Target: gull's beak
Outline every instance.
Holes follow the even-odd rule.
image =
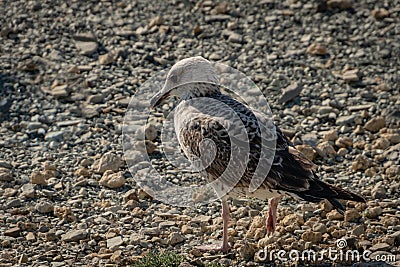
[[[165,92],[163,89],[156,94],[156,95],[151,98],[150,103],[150,107],[153,108],[157,106],[163,102],[166,99],[170,96],[170,94],[169,92]]]

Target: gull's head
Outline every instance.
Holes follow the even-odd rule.
[[[183,59],[176,63],[169,71],[163,87],[150,101],[152,107],[156,106],[166,99],[171,96],[176,96],[179,98],[185,98],[205,96],[205,95],[219,92],[218,86],[215,86],[219,83],[218,76],[215,69],[209,61],[200,56]]]

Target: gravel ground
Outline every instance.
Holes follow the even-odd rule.
[[[4,1],[0,2],[0,124],[0,266],[124,266],[153,250],[174,250],[188,257],[188,266],[218,262],[224,266],[263,266],[283,263],[275,259],[262,261],[257,255],[259,249],[316,250],[336,248],[335,242],[341,238],[347,241],[347,249],[370,250],[376,255],[388,253],[397,257],[390,264],[400,266],[400,162],[399,80],[400,46],[400,0],[362,1],[339,0],[319,1],[276,0],[223,2],[178,0],[169,3],[125,0],[115,1]],[[277,233],[271,237],[265,237],[266,203],[254,200],[233,200],[230,238],[235,247],[229,255],[199,253],[194,246],[221,239],[222,231],[219,203],[195,208],[177,208],[155,201],[136,185],[124,161],[121,136],[123,120],[130,98],[140,86],[156,72],[169,67],[178,60],[197,55],[227,64],[241,71],[253,79],[266,95],[277,122],[299,149],[320,166],[319,175],[327,181],[361,193],[367,200],[367,204],[348,203],[344,218],[326,203],[310,204],[286,197],[280,204]],[[323,260],[338,265],[351,265],[353,261],[337,260]],[[166,172],[173,178],[178,177],[172,168]],[[378,262],[372,266],[384,266]]]

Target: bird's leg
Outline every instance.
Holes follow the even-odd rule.
[[[228,232],[229,214],[230,214],[229,210],[229,206],[226,198],[222,198],[222,209],[223,229],[223,241],[221,246],[221,244],[211,245],[206,245],[197,247],[197,249],[204,251],[222,251],[223,253],[227,253],[231,247],[228,242]]]
[[[273,234],[275,230],[277,213],[277,208],[279,200],[283,197],[282,196],[278,196],[280,197],[277,197],[269,199],[268,204],[269,205],[268,210],[268,215],[266,225],[267,231],[267,235],[269,236]]]
[[[228,225],[230,217],[230,215],[229,206],[227,201],[224,197],[222,200],[222,210],[223,228],[223,240],[222,247],[221,251],[225,253],[229,251],[230,247],[229,243],[228,242]]]

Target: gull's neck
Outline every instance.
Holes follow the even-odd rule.
[[[218,85],[207,83],[192,83],[194,84],[189,84],[184,86],[190,86],[190,88],[187,88],[181,96],[181,100],[188,100],[200,97],[214,97],[220,95],[221,95],[221,93]]]

